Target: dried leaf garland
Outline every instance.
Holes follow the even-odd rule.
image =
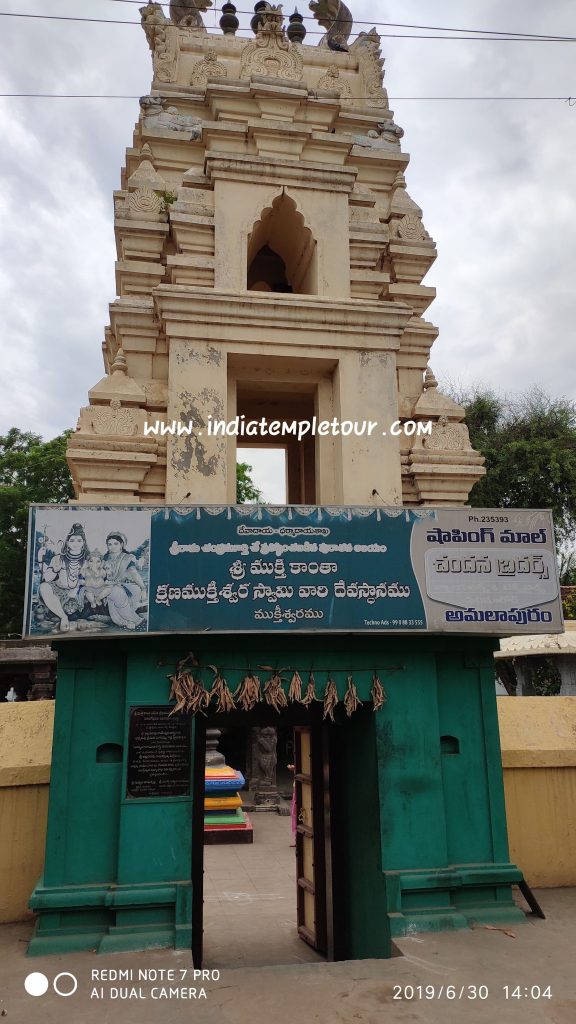
[[[274,671],[273,674],[264,686],[264,695],[266,702],[278,712],[284,707],[287,707],[288,702],[282,686],[283,680],[280,671]]]
[[[187,694],[183,683],[181,671],[174,674],[168,677],[170,681],[171,686],[168,700],[176,699],[176,703],[174,707],[169,713],[169,717],[176,712],[184,711],[186,707]]]
[[[239,706],[245,711],[250,711],[262,699],[260,679],[251,673],[248,673],[243,679],[240,685],[234,694],[234,699]]]
[[[288,700],[299,702],[301,701],[302,688],[303,682],[297,670],[295,670],[291,680],[288,692]]]
[[[372,686],[371,693],[373,704],[373,710],[377,711],[383,706],[387,699],[385,692],[376,672],[374,672],[372,678]]]
[[[189,671],[183,671],[177,667],[177,671],[174,675],[169,677],[171,684],[169,699],[176,699],[176,704],[169,714],[169,716],[175,713],[184,711],[196,714],[203,711],[209,704],[210,696],[201,683],[197,681]],[[182,661],[179,665],[185,664]]]
[[[358,697],[357,691],[351,675],[348,675],[347,680],[347,687],[344,699],[344,706],[348,717],[350,717],[355,710],[363,704]]]
[[[312,670],[309,674],[309,678],[305,695],[300,701],[301,704],[307,707],[309,707],[313,701],[317,699],[315,692],[315,678]]]
[[[338,694],[336,685],[333,679],[329,676],[324,693],[324,706],[323,719],[329,717],[332,722],[334,722],[334,710],[338,702]]]
[[[219,669],[214,665],[207,666],[215,673],[215,678],[213,682],[210,695],[210,699],[215,698],[217,702],[216,710],[220,713],[224,713],[234,710],[236,706],[233,695]]]

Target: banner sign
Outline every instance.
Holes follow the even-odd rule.
[[[547,511],[316,506],[122,506],[31,506],[24,635],[34,636],[82,634],[89,636],[132,633],[305,631],[473,633],[504,635],[563,631],[551,514]]]

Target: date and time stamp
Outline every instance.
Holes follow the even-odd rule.
[[[459,1001],[486,1001],[497,997],[510,1002],[520,1001],[535,1002],[542,1000],[551,1000],[553,996],[552,986],[548,985],[541,985],[507,984],[495,986],[468,984],[394,984],[393,989],[393,1000],[406,1001],[434,1001],[438,1000]]]

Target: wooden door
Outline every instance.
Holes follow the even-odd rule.
[[[294,732],[296,804],[297,822],[296,845],[297,883],[297,925],[299,937],[323,955],[327,955],[327,922],[325,834],[323,756],[322,749],[322,732],[320,727],[296,726]]]
[[[197,716],[191,721],[193,748],[192,818],[191,874],[192,886],[192,956],[194,968],[198,970],[202,968],[203,952],[203,894],[204,818],[206,733],[205,720],[202,716]]]

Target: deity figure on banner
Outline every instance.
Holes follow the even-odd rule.
[[[62,546],[61,552],[53,556],[47,564],[44,560],[48,549],[41,547],[37,553],[38,561],[41,565],[42,577],[38,590],[39,596],[45,607],[60,620],[60,632],[67,632],[70,628],[70,615],[80,614],[84,608],[85,594],[82,569],[88,554],[88,546],[83,526],[74,522]]]
[[[114,624],[133,630],[143,621],[137,610],[143,602],[146,586],[139,571],[136,556],[127,550],[128,542],[126,536],[119,531],[112,531],[106,538],[107,551],[102,560],[104,568],[106,584],[111,588],[107,598],[108,612]]]

